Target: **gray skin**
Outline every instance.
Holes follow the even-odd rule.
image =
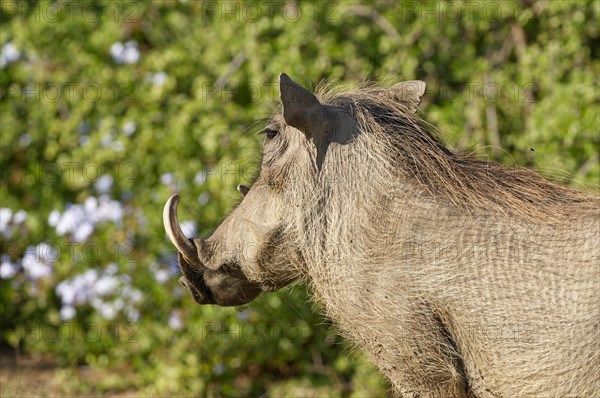
[[[414,113],[424,93],[425,83],[417,81],[402,82],[387,89],[347,97],[401,115],[395,132],[366,128],[373,119],[347,101],[323,102],[282,73],[279,80],[283,114],[273,117],[267,127],[260,175],[251,188],[237,187],[245,198],[208,237],[189,240],[182,234],[177,218],[178,195],[170,197],[162,214],[167,233],[178,250],[183,283],[198,304],[243,305],[263,292],[274,291],[296,280],[308,283],[327,314],[346,336],[366,352],[403,397],[600,397],[600,213],[597,198],[587,199],[524,171],[506,171],[500,165],[480,174],[477,164],[457,159],[423,135],[415,141],[402,140],[419,131]],[[424,145],[422,151],[411,152],[410,142]]]

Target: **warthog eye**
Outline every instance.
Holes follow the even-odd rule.
[[[265,129],[263,132],[269,140],[274,139],[279,133],[279,131],[270,129]]]

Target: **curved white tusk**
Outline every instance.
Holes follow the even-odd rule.
[[[250,189],[249,187],[240,184],[240,185],[237,186],[237,190],[244,196],[246,196],[248,193]]]
[[[190,241],[182,232],[177,216],[177,209],[179,201],[179,197],[178,194],[173,194],[167,201],[164,207],[163,214],[163,223],[167,234],[170,240],[187,261],[191,264],[197,263],[197,254],[195,246]]]

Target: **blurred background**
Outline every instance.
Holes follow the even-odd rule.
[[[600,131],[599,96],[600,50],[598,1],[302,1],[51,1],[0,1],[0,146],[1,162],[0,245],[1,396],[41,395],[202,396],[290,396],[377,397],[389,395],[387,384],[365,357],[337,334],[303,286],[292,286],[236,309],[196,305],[179,284],[174,248],[166,239],[161,219],[163,204],[174,191],[181,194],[180,220],[187,235],[208,234],[240,198],[234,186],[249,183],[257,170],[262,138],[256,135],[278,104],[278,74],[283,72],[310,89],[323,79],[351,88],[367,81],[390,83],[412,79],[425,79],[429,88],[421,108],[423,118],[440,130],[451,147],[473,153],[475,157],[535,168],[548,177],[581,189],[598,190]]]

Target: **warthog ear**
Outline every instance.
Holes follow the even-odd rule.
[[[328,126],[328,120],[325,108],[312,93],[295,82],[288,76],[284,72],[280,76],[280,97],[283,107],[283,116],[286,124],[295,128],[305,133],[307,138],[316,137],[322,137],[327,134]]]
[[[398,83],[390,87],[386,92],[391,99],[405,104],[412,113],[416,112],[417,108],[421,101],[426,89],[426,83],[418,80],[411,80]]]

